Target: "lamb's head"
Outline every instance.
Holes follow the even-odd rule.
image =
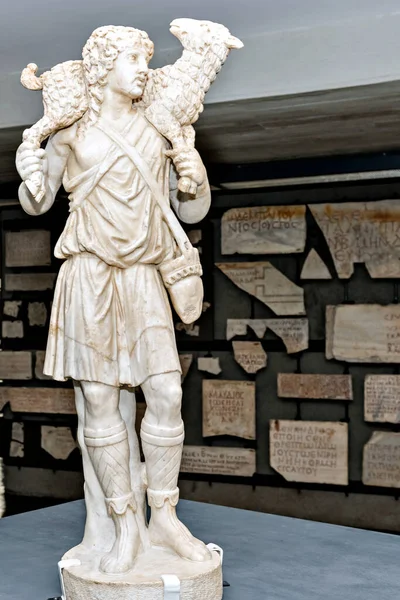
[[[234,37],[226,27],[220,24],[209,21],[186,18],[179,18],[171,22],[170,26],[170,30],[173,35],[179,39],[184,49],[203,54],[212,46],[222,46],[226,51],[226,57],[231,49],[239,49],[243,47],[243,43],[238,38]]]

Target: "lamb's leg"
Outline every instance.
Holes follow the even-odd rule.
[[[145,110],[145,116],[159,132],[171,142],[173,150],[168,154],[173,160],[183,150],[194,147],[194,130],[191,126],[182,128],[179,122],[161,102],[155,101]],[[195,195],[197,190],[197,184],[188,177],[184,176],[179,178],[178,184],[178,188],[181,192]],[[179,167],[176,165],[178,173],[179,175]]]

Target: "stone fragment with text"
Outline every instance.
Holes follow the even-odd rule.
[[[41,426],[41,447],[53,457],[60,460],[66,460],[72,452],[78,445],[72,435],[71,428],[65,427]]]
[[[329,204],[322,204],[308,205],[311,211],[327,241],[339,278],[348,279],[354,273],[354,263],[364,263],[371,277],[376,278],[400,278],[400,200],[384,200],[383,201]]]
[[[269,262],[244,262],[240,263],[217,263],[216,266],[238,287],[244,291],[254,296],[268,307],[277,315],[301,315],[305,314],[304,298],[304,290],[295,284]]]
[[[351,376],[338,374],[309,374],[287,373],[278,373],[278,396],[282,398],[287,398],[333,400],[353,400]]]
[[[3,338],[23,338],[24,332],[23,322],[19,320],[13,321],[2,321],[2,334]]]
[[[45,291],[43,290],[53,289],[55,280],[57,275],[56,273],[7,273],[5,276],[5,289],[8,291]]]
[[[364,382],[364,415],[365,421],[372,422],[379,422],[400,423],[400,375],[388,375],[390,374],[374,375],[366,375]]]
[[[69,388],[19,387],[0,386],[0,406],[4,406],[8,401],[13,412],[41,413],[58,414],[76,414],[75,403],[74,390]]]
[[[220,475],[233,476],[252,477],[256,470],[256,453],[253,449],[207,446],[196,446],[184,445],[180,472],[211,474]]]
[[[270,465],[288,481],[342,485],[348,485],[348,423],[333,422],[288,420],[270,420]]]
[[[355,362],[386,363],[400,363],[400,304],[395,304],[383,306],[374,304],[356,304],[350,305],[327,306],[326,315],[326,358]]]
[[[260,342],[235,341],[232,343],[233,347],[235,360],[247,373],[253,374],[266,367],[267,365],[267,355]]]
[[[7,267],[38,266],[45,266],[51,264],[51,256],[50,231],[40,230],[25,230],[27,231],[13,232],[9,231],[5,233],[5,263]]]
[[[368,442],[364,447],[363,456],[363,471],[362,480],[364,485],[396,488],[400,488],[400,433],[388,432],[374,432]]]
[[[22,380],[32,379],[32,363],[31,352],[25,351],[0,351],[0,379]]]
[[[218,380],[203,380],[203,437],[223,435],[230,435],[248,439],[255,439],[255,382],[235,380]]]
[[[221,222],[221,248],[222,254],[282,254],[302,252],[304,249],[306,236],[305,205],[293,206],[281,205],[283,206],[268,206],[233,208],[224,213]]]
[[[248,327],[254,331],[258,338],[263,338],[268,328],[282,339],[289,354],[299,352],[308,348],[309,338],[308,318],[284,318],[280,319],[227,319],[227,341],[238,335],[246,335]]]

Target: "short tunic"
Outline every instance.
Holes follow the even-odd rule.
[[[44,373],[60,381],[70,378],[78,380],[95,381],[114,386],[138,386],[152,375],[181,370],[176,344],[170,304],[158,268],[162,262],[175,256],[176,244],[147,185],[129,158],[110,142],[110,147],[104,162],[73,178],[69,178],[66,171],[63,183],[71,202],[71,213],[55,249],[55,257],[66,259],[58,275],[52,310],[44,369]],[[145,160],[168,197],[169,183],[169,161],[165,158],[166,142],[138,110],[125,134],[126,141],[135,146]]]

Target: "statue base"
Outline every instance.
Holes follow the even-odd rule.
[[[221,600],[223,595],[223,586],[221,556],[218,552],[212,550],[212,559],[205,562],[194,562],[183,559],[170,550],[162,548],[154,547],[137,557],[134,568],[127,573],[115,575],[107,575],[98,570],[102,554],[93,552],[75,557],[80,560],[80,564],[75,566],[65,566],[62,570],[62,576],[64,592],[63,600],[133,600],[163,600],[167,598],[179,598],[179,600]],[[164,575],[174,575],[180,580],[180,593],[176,596],[167,594],[162,577]]]

